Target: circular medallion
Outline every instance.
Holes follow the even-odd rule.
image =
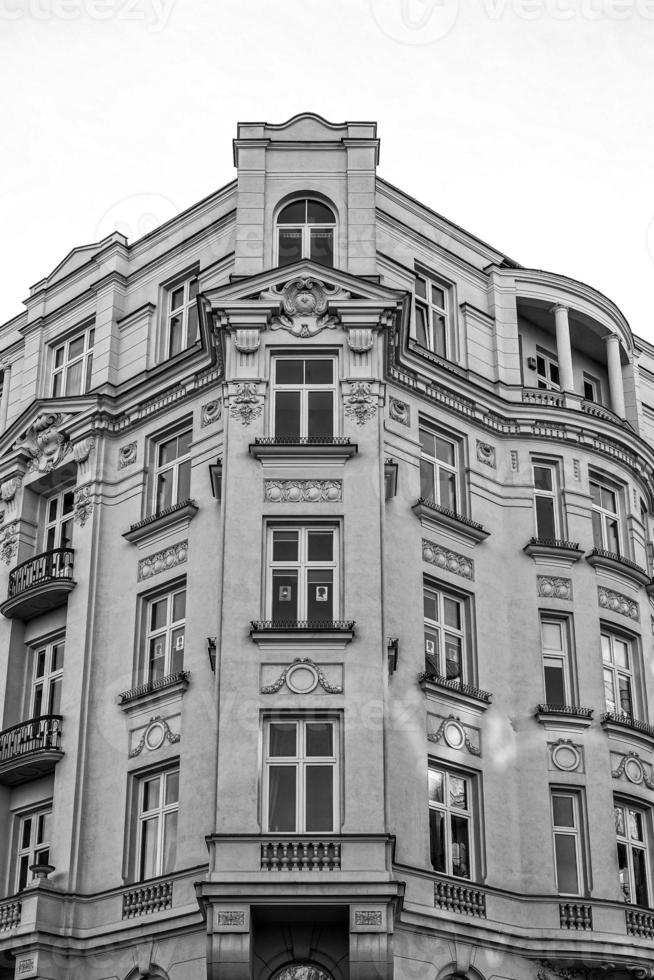
[[[624,772],[627,779],[633,783],[638,784],[642,783],[643,779],[643,771],[642,766],[639,760],[631,758],[626,761],[624,768]]]
[[[580,755],[578,750],[572,744],[561,744],[554,747],[552,751],[552,759],[557,768],[563,771],[573,771],[577,769],[580,763]]]
[[[311,693],[316,687],[318,683],[318,674],[316,668],[309,664],[301,663],[290,668],[286,677],[286,683],[288,687],[293,693],[300,694],[304,694]]]
[[[454,721],[447,721],[443,730],[443,737],[448,746],[454,749],[461,749],[465,743],[465,734],[461,725]]]
[[[165,729],[162,723],[157,721],[150,724],[147,729],[145,735],[145,743],[147,748],[152,751],[161,747],[165,739]]]

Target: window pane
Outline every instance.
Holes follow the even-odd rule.
[[[551,705],[562,705],[566,704],[566,699],[564,677],[564,672],[562,663],[552,660],[545,663],[544,671],[545,677],[545,694],[546,702]]]
[[[69,348],[68,360],[71,361],[83,354],[84,350],[84,335],[71,341]]]
[[[64,493],[62,500],[61,516],[64,516],[73,512],[74,506],[74,491],[68,491]]]
[[[614,809],[616,832],[619,836],[626,836],[626,829],[624,808],[617,806]]]
[[[618,681],[620,705],[620,709],[624,714],[631,715],[632,711],[631,684],[629,679],[623,676],[619,676]]]
[[[614,685],[614,678],[612,670],[604,669],[604,686],[606,705],[608,711],[616,711],[616,697]]]
[[[465,818],[457,816],[451,816],[452,844],[452,874],[459,877],[470,878],[469,841],[469,821]]]
[[[178,470],[177,504],[189,499],[190,495],[191,461],[187,460],[179,464]]]
[[[593,504],[600,505],[601,501],[601,490],[599,485],[591,481],[589,485],[590,492],[591,498]]]
[[[620,885],[625,901],[632,902],[631,894],[629,864],[628,859],[628,850],[626,845],[622,843],[617,843],[617,853]]]
[[[335,223],[335,217],[330,208],[323,204],[314,200],[307,200],[307,222],[310,224],[331,224]]]
[[[184,301],[184,287],[183,285],[171,291],[170,296],[170,309],[175,310],[181,307]]]
[[[578,882],[578,871],[575,839],[569,835],[554,834],[557,880],[559,892],[567,894],[578,894],[579,889]]]
[[[158,817],[153,817],[142,822],[141,837],[141,860],[140,875],[141,879],[153,877],[157,874],[157,841]]]
[[[613,640],[613,645],[614,661],[616,665],[625,668],[629,669],[629,645],[624,641],[614,637]]]
[[[631,809],[628,811],[629,833],[629,837],[635,841],[644,841],[642,822],[642,817],[640,812]]]
[[[425,646],[425,668],[427,672],[434,673],[438,675],[442,673],[440,666],[439,649],[439,633],[426,629],[424,634]]]
[[[445,596],[443,598],[443,603],[444,623],[448,626],[457,629],[461,629],[461,604],[457,601]]]
[[[49,714],[60,714],[61,702],[61,678],[51,681],[48,702],[47,710]]]
[[[156,498],[156,511],[159,512],[171,506],[172,502],[173,480],[173,470],[167,470],[157,476]]]
[[[269,730],[269,755],[272,757],[295,757],[297,754],[296,741],[296,723],[270,723]]]
[[[143,785],[143,812],[147,812],[151,810],[155,809],[159,806],[161,777],[157,776],[151,779],[144,780]]]
[[[278,233],[279,249],[279,266],[284,266],[300,260],[302,257],[302,229],[291,229],[285,230],[280,228]]]
[[[163,441],[158,446],[158,466],[165,466],[172,462],[177,457],[178,441],[177,437]]]
[[[440,468],[439,475],[439,501],[440,505],[456,512],[457,505],[456,494],[456,478],[454,474]]]
[[[176,456],[179,457],[187,455],[190,451],[192,439],[192,433],[190,430],[180,434],[176,440]]]
[[[417,303],[415,309],[416,317],[416,339],[419,344],[424,347],[428,348],[427,316],[427,312],[423,306]]]
[[[273,532],[273,561],[298,561],[298,532],[294,531],[284,531],[280,530]]]
[[[183,626],[172,631],[171,636],[171,660],[170,669],[173,673],[177,673],[183,669],[184,658],[185,630]]]
[[[52,671],[62,669],[64,660],[64,654],[65,646],[63,642],[52,645]]]
[[[432,284],[431,289],[431,301],[433,305],[438,307],[441,309],[445,309],[445,294],[443,290]]]
[[[461,677],[461,666],[462,660],[461,643],[461,639],[450,635],[446,635],[444,644],[445,648],[445,653],[446,669],[445,674],[448,679],[455,679]]]
[[[334,249],[333,244],[334,234],[333,229],[327,229],[323,230],[311,229],[310,234],[310,258],[314,261],[328,267],[333,267],[334,263]]]
[[[268,826],[270,832],[294,832],[296,828],[296,769],[291,766],[269,766],[269,817]]]
[[[278,224],[300,223],[304,223],[306,219],[306,207],[307,203],[305,199],[292,202],[283,208],[279,214],[278,219]]]
[[[46,650],[39,650],[36,656],[35,671],[35,677],[38,678],[43,677],[45,672],[46,656]]]
[[[173,595],[173,610],[172,617],[174,623],[184,619],[186,606],[186,591],[184,590]]]
[[[54,364],[55,368],[59,368],[63,365],[64,361],[64,353],[66,347],[62,346],[56,349],[54,359]]]
[[[63,521],[60,526],[60,536],[58,544],[61,548],[72,548],[73,521],[70,518],[69,520]]]
[[[197,306],[194,305],[189,308],[188,313],[187,345],[190,346],[197,340],[199,335],[198,324],[198,311]]]
[[[165,666],[165,635],[150,639],[149,658],[149,680],[158,680],[164,676]]]
[[[607,546],[608,550],[616,554],[621,554],[618,523],[616,520],[608,520],[606,524]]]
[[[195,299],[198,293],[199,283],[198,279],[195,278],[190,281],[189,286],[189,300]]]
[[[312,723],[307,722],[306,727],[306,755],[312,757],[329,757],[333,755],[333,727],[331,723],[322,723],[318,722]]]
[[[300,392],[284,391],[277,391],[275,395],[275,433],[276,437],[300,438]]]
[[[420,465],[420,493],[421,497],[427,500],[435,500],[434,483],[434,466],[428,461],[421,458]]]
[[[444,801],[444,774],[442,771],[430,769],[428,774],[429,796],[429,800],[434,802],[443,803]]]
[[[600,487],[601,495],[601,503],[602,507],[614,513],[617,513],[617,502],[615,493],[605,487]]]
[[[442,357],[447,357],[447,335],[446,322],[444,317],[436,314],[432,314],[433,334],[433,349],[436,354]]]
[[[177,810],[164,814],[164,826],[163,859],[160,874],[166,874],[174,870],[176,859],[176,846],[178,815]]]
[[[83,366],[83,360],[80,360],[69,366],[66,372],[66,387],[65,394],[68,396],[80,395],[82,388]]]
[[[308,541],[308,561],[331,561],[333,558],[333,531],[308,531],[307,535]]]
[[[177,354],[182,350],[183,342],[183,319],[181,313],[170,318],[169,327],[169,336],[168,355],[173,356]]]
[[[415,294],[423,299],[427,298],[426,284],[425,280],[419,277],[416,277],[415,284]]]
[[[40,717],[43,712],[43,685],[40,684],[34,688],[33,703],[33,707],[34,717]]]
[[[560,385],[559,366],[551,362],[550,367],[550,378],[553,384]]]
[[[460,777],[450,776],[448,781],[449,793],[449,800],[450,806],[459,809],[467,809],[467,787],[466,780]]]
[[[167,597],[151,603],[150,627],[152,630],[159,629],[165,625],[167,621],[168,603]]]
[[[274,570],[272,577],[272,620],[291,621],[297,621],[298,599],[298,577],[297,572],[293,571]]]
[[[307,574],[307,617],[309,621],[327,622],[332,620],[333,612],[333,572],[329,569],[323,570],[310,570]]]
[[[545,649],[552,650],[563,651],[562,625],[558,623],[542,621],[541,626],[542,644]]]
[[[165,804],[168,805],[178,801],[179,797],[179,771],[174,771],[166,774]]]
[[[276,384],[302,384],[304,381],[304,361],[298,358],[294,359],[276,359]]]
[[[601,634],[601,640],[602,658],[605,663],[612,663],[612,654],[610,637],[605,634]]]
[[[36,842],[37,845],[49,841],[51,836],[51,821],[52,815],[51,811],[47,811],[38,815],[37,825]]]
[[[309,359],[305,361],[305,384],[324,385],[333,383],[333,370],[334,362],[330,359]]]
[[[425,618],[427,618],[435,622],[439,622],[437,595],[425,590],[423,598],[423,606]]]
[[[553,817],[554,825],[558,827],[568,827],[575,828],[574,807],[573,798],[569,796],[554,795],[553,798]]]
[[[307,435],[311,438],[333,438],[333,391],[308,391],[308,428]]]
[[[430,808],[429,815],[430,837],[430,857],[432,866],[435,871],[446,872],[445,851],[445,814],[435,809]]]
[[[553,491],[552,471],[549,467],[537,466],[537,465],[533,467],[534,479],[534,485],[536,490]]]
[[[31,836],[32,818],[25,818],[22,824],[21,847],[25,848],[30,846]]]
[[[597,511],[593,510],[591,514],[592,519],[593,539],[595,547],[602,549],[605,547],[601,516]]]
[[[435,439],[435,455],[438,460],[453,466],[455,463],[455,448],[453,444],[446,440],[436,436]]]
[[[333,828],[333,766],[319,766],[309,765],[306,770],[306,832],[318,831],[323,832],[331,832]]]
[[[635,902],[638,906],[649,907],[647,880],[646,861],[645,851],[639,848],[634,848],[632,851],[634,880]]]
[[[536,496],[535,500],[537,532],[537,536],[542,539],[556,539],[554,499],[540,496]]]

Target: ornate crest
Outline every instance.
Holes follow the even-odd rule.
[[[233,418],[238,419],[247,426],[260,415],[263,409],[257,390],[257,386],[255,382],[245,382],[238,385],[236,394],[230,407],[230,413]]]
[[[350,293],[336,286],[331,286],[313,278],[300,278],[286,283],[282,286],[273,286],[260,294],[260,299],[280,301],[281,307],[280,315],[272,318],[271,329],[286,329],[297,337],[307,338],[315,335],[324,329],[334,329],[338,323],[338,316],[328,313],[328,302],[346,300],[350,298]]]
[[[30,458],[28,469],[42,472],[49,472],[62,461],[70,451],[71,447],[68,437],[60,430],[65,417],[60,413],[40,414],[16,442],[12,448],[27,453]]]

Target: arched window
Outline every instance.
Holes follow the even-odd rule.
[[[318,966],[310,964],[290,964],[275,972],[271,980],[333,980],[330,974]]]
[[[322,265],[330,267],[334,267],[334,244],[336,221],[334,212],[326,205],[317,200],[305,198],[291,202],[280,211],[277,220],[277,232],[278,266],[286,266],[306,257]]]

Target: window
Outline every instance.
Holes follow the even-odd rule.
[[[416,275],[414,288],[416,335],[417,342],[422,346],[444,358],[451,356],[449,333],[449,307],[450,301],[449,290],[443,285],[435,282],[423,275]]]
[[[428,777],[429,802],[430,846],[431,863],[434,870],[452,876],[468,879],[472,878],[472,814],[471,779],[461,774],[430,766]]]
[[[279,438],[327,440],[333,439],[335,427],[335,361],[333,357],[291,358],[278,357],[273,360],[273,415],[275,436]]]
[[[171,357],[194,344],[199,336],[197,303],[196,299],[198,292],[198,278],[195,276],[167,290],[166,297],[167,308],[166,337],[167,356]]]
[[[537,538],[543,540],[557,540],[560,536],[559,498],[558,487],[558,474],[556,464],[537,461],[532,464],[534,487],[534,500],[536,531]]]
[[[147,660],[146,669],[147,681],[151,682],[177,673],[183,669],[185,636],[186,588],[182,587],[148,600],[146,611],[146,652]]]
[[[568,624],[564,620],[547,617],[541,617],[541,642],[543,661],[545,696],[546,704],[551,705],[562,706],[571,704],[573,700],[572,695],[571,670],[569,646]]]
[[[423,592],[425,657],[425,672],[452,679],[463,680],[465,647],[464,616],[464,601],[430,586],[425,586]]]
[[[601,403],[600,388],[600,384],[598,380],[584,372],[583,375],[583,396],[585,400],[597,403]]]
[[[622,553],[618,494],[616,490],[591,478],[590,483],[590,491],[592,503],[592,519],[594,543],[596,548],[614,553],[618,555]]]
[[[33,681],[31,694],[30,717],[37,718],[45,715],[60,714],[61,691],[64,657],[64,639],[60,638],[54,641],[38,646],[33,650],[34,658]]]
[[[306,527],[278,527],[269,529],[269,590],[268,605],[272,621],[296,622],[300,621],[329,622],[334,620],[338,593],[338,567],[337,558],[338,536],[336,528],[317,525]]]
[[[49,807],[21,816],[18,823],[18,842],[16,876],[16,891],[22,891],[31,879],[30,866],[34,864],[50,864],[50,859],[52,811]]]
[[[45,551],[61,548],[69,550],[72,546],[74,495],[74,490],[67,490],[49,498],[46,503],[45,542]]]
[[[138,829],[138,856],[137,861],[138,879],[142,880],[170,873],[175,868],[179,799],[179,770],[175,769],[144,777],[139,782]]]
[[[582,891],[582,882],[580,812],[580,799],[576,792],[553,790],[551,796],[552,821],[556,886],[560,895],[580,895]]]
[[[614,812],[620,885],[626,902],[648,908],[650,903],[649,871],[646,812],[625,802],[615,801]]]
[[[337,779],[338,737],[337,723],[332,720],[314,719],[310,720],[298,719],[267,721],[264,728],[265,750],[265,823],[267,832],[298,833],[334,833],[337,829],[337,807],[338,785]]]
[[[190,498],[191,461],[190,452],[193,431],[189,429],[156,442],[155,451],[155,497],[154,504],[156,514],[168,508]]]
[[[431,501],[456,513],[459,505],[458,476],[458,444],[450,438],[427,429],[420,428],[421,455],[420,468],[421,497]]]
[[[555,356],[537,348],[536,359],[537,387],[541,389],[560,391],[560,381],[558,361]]]
[[[632,716],[633,712],[633,653],[631,641],[621,636],[602,630],[601,635],[601,643],[604,679],[605,698],[607,711]]]
[[[334,267],[334,241],[336,222],[335,215],[329,207],[319,201],[310,199],[301,199],[288,204],[280,211],[277,221],[278,266],[286,266],[306,257],[324,266]]]
[[[94,328],[89,329],[53,349],[52,397],[71,396],[82,394],[91,388],[91,382],[94,339]]]

